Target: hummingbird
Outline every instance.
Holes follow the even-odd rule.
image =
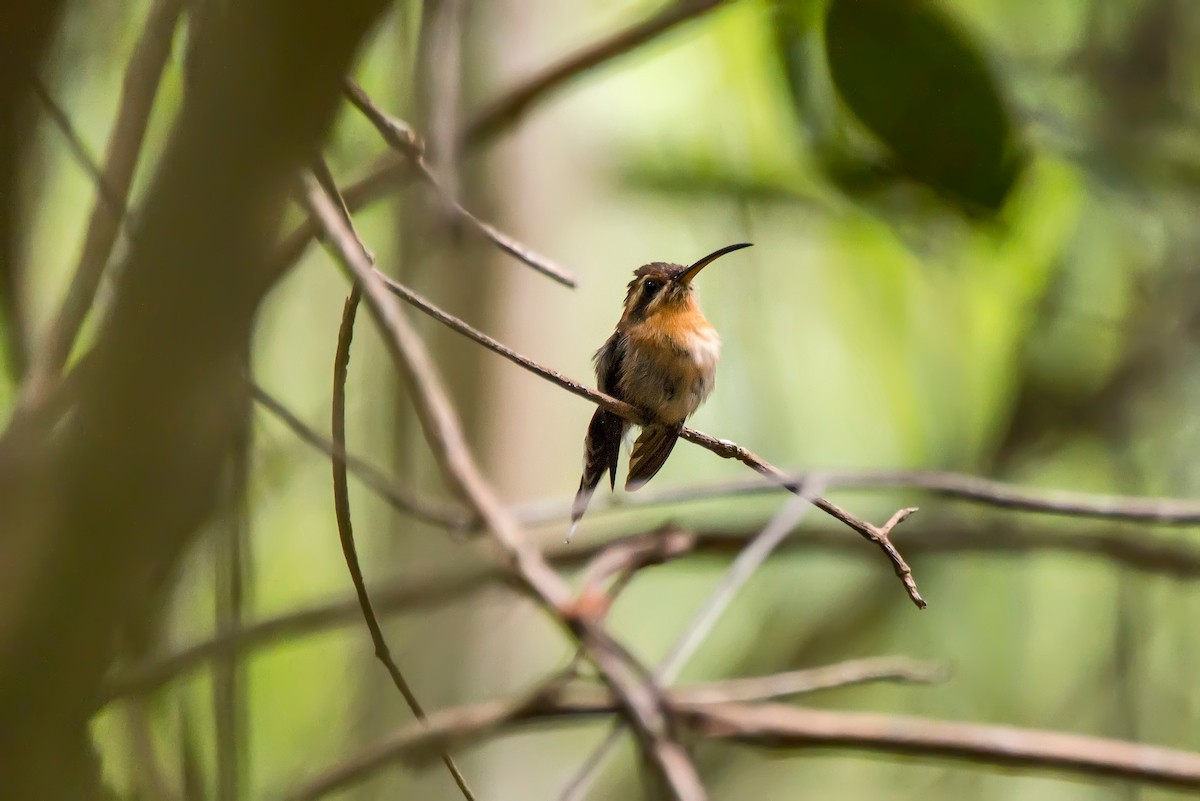
[[[709,264],[728,253],[751,246],[751,242],[726,246],[687,266],[656,261],[639,267],[628,285],[622,315],[614,331],[593,357],[599,390],[640,409],[648,420],[632,447],[625,489],[632,492],[645,484],[661,469],[674,447],[686,419],[705,401],[713,389],[720,348],[720,337],[699,308],[692,280]],[[590,421],[585,439],[583,473],[573,505],[568,543],[577,527],[598,484],[607,472],[614,490],[620,446],[631,426],[628,420],[598,407]]]

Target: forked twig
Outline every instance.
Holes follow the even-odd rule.
[[[442,203],[462,220],[481,233],[503,251],[548,277],[572,289],[577,286],[577,279],[566,270],[546,257],[535,252],[490,224],[478,218],[454,199],[453,195],[442,186],[424,157],[424,146],[420,138],[408,124],[384,112],[355,81],[347,77],[344,82],[345,93],[351,102],[373,125],[389,147],[410,161],[419,177],[432,188]]]

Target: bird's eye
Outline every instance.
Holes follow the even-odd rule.
[[[645,282],[644,286],[647,293],[654,293],[661,289],[663,285],[661,281],[653,279],[650,279]]]

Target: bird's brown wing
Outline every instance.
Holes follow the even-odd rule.
[[[651,425],[645,427],[635,442],[632,450],[625,488],[629,491],[635,491],[645,484],[660,470],[671,453],[680,434],[681,426]]]
[[[599,407],[591,419],[585,439],[583,474],[572,506],[571,525],[567,538],[569,542],[594,492],[605,472],[609,472],[610,486],[614,488],[621,442],[629,424],[622,418]],[[618,331],[614,333],[595,355],[596,376],[601,391],[615,395],[621,360],[624,354],[624,340]]]

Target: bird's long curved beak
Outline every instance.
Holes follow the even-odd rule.
[[[676,280],[687,286],[697,274],[705,267],[722,256],[737,250],[743,249],[752,246],[752,243],[739,243],[724,247],[698,260],[677,276]]]

